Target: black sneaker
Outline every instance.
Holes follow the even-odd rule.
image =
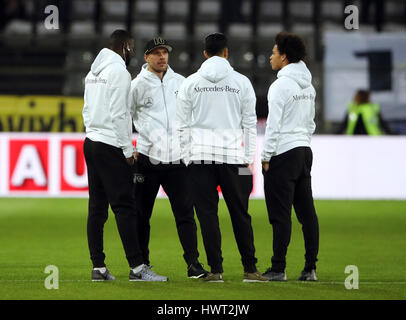
[[[103,273],[99,270],[92,270],[92,281],[108,281],[115,280],[115,277],[111,274],[107,268],[106,267],[106,271]]]
[[[271,271],[271,268],[269,268],[261,275],[266,278],[270,281],[287,281],[287,277],[285,272],[277,272]]]
[[[315,269],[310,270],[312,271],[307,271],[303,270],[301,274],[301,275],[298,280],[301,281],[317,281],[317,277]]]
[[[202,264],[201,264],[198,262],[189,265],[187,273],[188,273],[188,277],[191,278],[195,279],[204,278],[208,275],[209,272],[204,269]]]

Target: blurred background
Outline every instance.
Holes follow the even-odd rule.
[[[298,33],[306,40],[308,51],[307,63],[313,75],[313,84],[317,92],[317,108],[316,121],[318,134],[346,133],[347,108],[358,89],[369,91],[371,103],[379,103],[381,118],[386,129],[383,133],[406,134],[406,0],[375,1],[307,0],[81,0],[0,0],[0,131],[67,131],[82,132],[81,114],[84,79],[94,58],[106,42],[113,30],[120,28],[130,30],[136,41],[136,58],[132,61],[129,71],[135,78],[143,63],[143,50],[146,40],[160,34],[175,47],[170,56],[170,65],[177,72],[187,76],[196,71],[202,62],[203,39],[207,34],[220,31],[226,33],[230,40],[230,61],[236,70],[248,76],[252,82],[257,95],[258,131],[263,134],[268,109],[266,97],[269,86],[276,78],[276,73],[271,70],[269,62],[275,35],[282,30]],[[359,29],[347,30],[344,23],[349,14],[343,11],[347,5],[356,5],[359,15]],[[45,19],[53,12],[45,13],[45,7],[55,5],[58,10],[58,29],[46,29]]]
[[[188,299],[193,289],[194,299],[405,299],[406,241],[406,0],[165,0],[0,0],[0,299]],[[186,76],[196,72],[203,60],[203,39],[209,33],[221,31],[229,35],[230,61],[235,69],[249,77],[257,94],[258,137],[253,172],[253,187],[250,205],[260,270],[265,270],[270,257],[272,241],[264,197],[260,155],[264,142],[265,123],[268,111],[266,94],[277,73],[268,66],[275,35],[283,30],[299,33],[307,43],[308,53],[307,64],[311,71],[316,92],[316,131],[311,144],[313,153],[312,188],[322,233],[319,274],[322,286],[300,286],[294,281],[280,289],[273,287],[265,292],[256,287],[240,289],[240,262],[225,202],[220,200],[219,210],[227,285],[220,290],[207,288],[184,281],[184,264],[168,199],[157,200],[152,217],[151,255],[156,266],[174,282],[170,287],[127,287],[128,271],[112,214],[105,229],[105,239],[109,265],[121,283],[97,289],[88,283],[88,250],[85,238],[88,189],[87,172],[83,151],[84,130],[82,118],[84,79],[99,50],[106,45],[109,35],[117,28],[130,30],[135,39],[136,55],[128,69],[134,78],[143,64],[143,49],[146,41],[157,35],[165,37],[174,47],[169,62],[174,70]],[[289,251],[287,272],[293,280],[302,265],[303,245],[300,225],[293,217],[292,240]],[[44,267],[51,264],[61,269],[61,290],[44,290]],[[344,290],[346,265],[358,265],[360,272],[360,290]],[[158,197],[166,197],[161,189]],[[204,253],[199,239],[202,260]]]

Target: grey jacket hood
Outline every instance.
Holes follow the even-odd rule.
[[[306,65],[303,61],[300,61],[296,63],[291,63],[286,66],[279,71],[277,75],[278,78],[285,76],[288,77],[293,80],[303,89],[307,88],[307,87],[311,86],[312,76]]]
[[[216,83],[227,77],[233,70],[233,69],[227,59],[217,56],[213,56],[205,61],[198,70],[198,74],[207,80],[213,83]]]
[[[120,55],[119,55],[115,52],[107,48],[103,48],[99,53],[95,59],[91,66],[91,72],[96,76],[108,66],[112,64],[120,64],[126,68],[125,62],[124,61]]]

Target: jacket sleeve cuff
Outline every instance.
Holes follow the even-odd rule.
[[[269,162],[272,156],[264,152],[261,154],[261,162]]]
[[[253,164],[254,160],[253,157],[244,157],[244,164],[249,164],[249,165]]]
[[[123,148],[123,153],[125,157],[125,158],[129,158],[132,157],[133,153],[134,151],[135,153],[135,148],[133,145],[130,147]]]

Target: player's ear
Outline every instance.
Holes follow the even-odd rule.
[[[129,42],[125,42],[124,44],[123,42],[123,50],[128,51],[126,52],[130,52],[131,51]]]
[[[144,54],[144,58],[145,62],[149,63],[148,62],[147,59],[147,55]]]
[[[209,57],[209,55],[208,55],[206,50],[204,50],[203,53],[206,59],[210,58]]]
[[[224,58],[228,59],[229,53],[229,51],[227,47],[225,48],[224,49],[223,54]]]

